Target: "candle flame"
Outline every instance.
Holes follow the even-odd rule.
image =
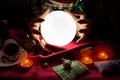
[[[94,62],[93,61],[92,58],[88,57],[83,57],[81,60],[82,62],[86,64],[90,64]]]
[[[26,58],[25,63],[28,63],[30,61],[27,59]]]
[[[98,52],[98,58],[103,59],[107,59],[108,58],[108,54],[104,52],[100,52],[99,54]]]
[[[33,61],[29,59],[25,59],[24,61],[19,64],[23,67],[31,67],[33,65]]]

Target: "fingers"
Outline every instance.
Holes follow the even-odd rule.
[[[50,13],[50,7],[49,7],[42,13],[43,14],[39,16],[39,18],[43,18],[44,19],[46,15]]]
[[[77,34],[79,37],[79,39],[75,42],[78,43],[83,40],[84,40],[86,36],[90,33],[91,29],[91,21],[87,19],[86,20],[84,15],[83,14],[81,18],[81,15],[77,22],[78,23],[77,26]]]
[[[73,17],[74,20],[77,22],[82,24],[83,23],[84,24],[84,23],[88,23],[87,20],[85,19],[86,17],[85,13],[81,12],[81,13],[77,13],[77,14],[75,13],[73,14],[71,12],[67,10],[65,11]],[[84,20],[85,20],[85,21]]]
[[[82,29],[78,31],[81,33],[85,33],[89,30],[85,29]]]
[[[46,9],[44,13],[40,16],[38,17],[40,18],[36,18],[32,19],[32,20],[28,25],[29,33],[29,37],[35,41],[37,46],[41,49],[41,48],[44,49],[45,49],[45,44],[46,46],[45,42],[41,41],[39,37],[40,35],[39,29],[40,27],[40,23],[44,21],[44,17],[48,14],[49,14],[50,10],[50,7]]]
[[[86,16],[84,12],[80,12],[82,13],[75,13],[74,15],[78,20],[82,20],[86,18]]]
[[[87,22],[87,24],[91,22],[87,19],[83,19],[85,20],[79,20],[78,23],[82,24],[86,24]]]
[[[90,27],[92,24],[92,22],[90,20],[86,19],[82,20],[79,20],[78,23],[81,24],[87,24],[86,27]]]
[[[28,27],[30,28],[28,28],[29,32],[29,37],[35,41],[36,43],[36,45],[40,46],[38,47],[44,49],[45,47],[42,42],[41,43],[39,37],[40,33],[39,28],[40,27],[40,23],[44,21],[44,19],[40,18],[36,18],[32,19],[33,20],[29,23]]]
[[[40,35],[41,34],[40,31],[33,29],[30,30],[31,33]]]
[[[70,11],[66,10],[65,12],[66,12],[73,17],[74,20],[77,21],[77,19]]]
[[[30,23],[27,25],[30,27],[36,27],[35,23],[36,24],[39,24],[45,20],[41,18],[34,18],[36,19],[32,19]]]
[[[87,19],[83,20],[79,20],[78,23],[77,31],[81,33],[86,33],[91,30],[91,21]]]
[[[83,40],[84,40],[85,36],[84,38],[85,34],[84,33],[80,33],[79,36],[79,37],[76,42],[77,43],[78,43]]]
[[[37,34],[39,35],[40,34],[39,30],[40,26],[40,22],[43,22],[45,20],[41,18],[36,18],[32,19],[32,20],[28,25],[28,29],[30,33]]]
[[[44,49],[46,44],[45,41],[41,40],[40,39],[40,35],[32,33],[29,34],[31,39],[33,39],[36,43],[36,45],[40,48]]]
[[[40,47],[41,46],[44,50],[46,45],[45,41],[41,40],[39,43]]]
[[[32,21],[33,23],[42,22],[45,20],[41,18],[36,18],[32,19]]]

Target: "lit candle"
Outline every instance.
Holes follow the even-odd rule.
[[[97,54],[98,58],[103,59],[107,59],[108,58],[108,54],[104,52],[100,52]]]
[[[32,66],[33,65],[33,61],[27,58],[28,59],[23,60],[20,64],[23,68],[24,67],[28,68]]]
[[[86,64],[90,64],[93,63],[92,57],[91,59],[89,56],[87,57],[88,56],[81,58],[81,61]]]

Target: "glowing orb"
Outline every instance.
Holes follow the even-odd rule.
[[[76,34],[76,24],[73,18],[67,13],[63,11],[52,11],[54,12],[50,12],[45,18],[44,17],[45,21],[41,23],[41,33],[44,40],[49,44],[57,46],[64,46],[71,42],[74,38]]]

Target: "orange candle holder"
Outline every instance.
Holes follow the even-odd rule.
[[[99,59],[108,59],[108,54],[103,51],[102,51],[98,53],[97,56]]]
[[[87,47],[80,50],[80,56],[85,57],[86,56],[90,56],[93,52],[92,47]]]
[[[29,68],[33,66],[33,61],[30,59],[27,58],[21,62],[20,65],[20,66],[25,68]]]
[[[93,59],[91,57],[87,56],[86,57],[82,57],[81,60],[82,63],[87,64],[92,64],[93,63]]]

